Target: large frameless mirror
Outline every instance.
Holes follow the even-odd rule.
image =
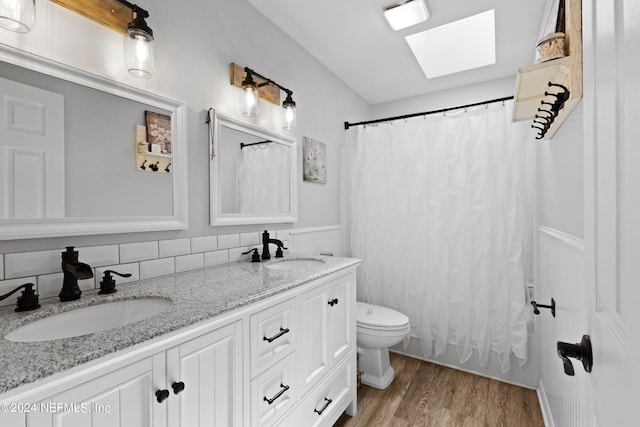
[[[294,139],[253,126],[210,111],[209,116],[211,141],[210,146],[211,161],[210,166],[210,223],[215,226],[226,225],[279,223],[295,222],[297,218],[296,161],[296,143]]]
[[[0,240],[111,233],[184,229],[187,223],[186,174],[184,140],[184,106],[180,103],[5,46],[0,46],[0,159],[3,166],[0,172]]]

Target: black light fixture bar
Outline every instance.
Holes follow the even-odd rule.
[[[119,0],[117,1],[128,7],[137,14],[142,16],[144,18],[149,18],[149,12],[146,10],[134,4],[133,4],[126,0]]]
[[[356,126],[379,123],[410,118],[442,113],[450,111],[483,105],[498,102],[502,102],[513,99],[515,96],[509,96],[507,97],[499,98],[476,103],[440,109],[436,110],[410,114],[390,117],[354,123],[344,122],[344,129],[347,130],[351,127]]]
[[[247,74],[247,77],[252,76],[256,76],[265,81],[256,86],[261,87],[271,84],[275,86],[286,93],[290,96],[294,93],[290,90],[279,84],[273,80],[268,78],[253,70],[248,67],[243,68]],[[122,0],[120,1],[126,1]]]

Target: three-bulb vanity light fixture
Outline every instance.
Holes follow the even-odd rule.
[[[51,0],[54,2],[99,23],[124,34],[124,55],[126,67],[131,75],[140,78],[150,78],[155,71],[155,50],[153,32],[144,19],[149,18],[149,13],[140,7],[125,0],[90,0],[91,5],[87,6],[87,1],[71,0]],[[0,27],[16,32],[24,33],[28,32],[34,27],[36,20],[35,0],[0,0]]]
[[[297,119],[296,104],[292,97],[293,92],[274,81],[261,75],[248,67],[244,67],[245,76],[241,83],[241,88],[244,93],[244,108],[243,115],[250,117],[256,116],[259,112],[260,106],[259,102],[261,95],[260,88],[270,85],[286,93],[286,97],[282,104],[282,121],[283,129],[288,130],[294,129],[297,123]],[[261,83],[257,83],[254,77],[259,79]],[[279,93],[277,98],[279,101]]]

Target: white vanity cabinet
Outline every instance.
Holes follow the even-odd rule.
[[[167,382],[170,396],[167,400],[168,418],[167,426],[194,427],[222,427],[243,425],[242,398],[242,320],[228,325],[167,350]]]
[[[38,401],[22,400],[22,403],[32,405],[27,411],[27,426],[50,427],[154,427],[166,425],[165,414],[166,406],[158,404],[152,391],[164,385],[164,354],[160,353],[143,359],[113,371],[95,376],[90,374],[91,379],[58,392]]]
[[[353,413],[356,407],[355,288],[355,267],[338,271],[224,314],[102,358],[0,396],[0,402],[26,402],[38,405],[37,410],[21,414],[0,414],[0,426],[5,427],[114,427],[291,426],[332,425],[344,410]]]
[[[355,354],[355,274],[348,274],[329,280],[298,297],[300,332],[300,342],[298,351],[300,388],[304,394],[325,375],[334,366],[351,351]]]
[[[38,401],[32,411],[27,414],[28,426],[49,427],[151,427],[177,426],[192,427],[205,426],[242,426],[242,321],[237,321],[228,325],[202,335],[126,366],[115,369],[102,375],[88,374],[83,382]]]

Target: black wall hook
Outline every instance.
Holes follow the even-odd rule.
[[[140,168],[140,169],[145,170],[146,170],[146,166],[145,165],[147,161],[146,158],[141,165]]]
[[[552,102],[542,99],[540,103],[543,106],[548,105],[550,109],[539,107],[537,111],[540,113],[545,113],[549,116],[543,115],[535,114],[532,127],[540,130],[536,139],[543,139],[561,109],[564,108],[564,104],[570,98],[570,92],[566,86],[548,81],[548,87],[559,87],[562,91],[554,92],[544,91],[544,97],[552,97],[556,100]],[[546,124],[535,120],[537,119],[541,119],[547,122]],[[539,123],[544,128],[540,128],[534,125]]]
[[[155,162],[157,163],[151,164],[150,163],[149,168],[153,171],[155,172],[158,171],[159,167],[158,168],[159,161]]]
[[[170,169],[171,163],[168,163],[168,164],[164,170],[165,170],[165,172],[169,173],[170,171]]]
[[[551,299],[551,304],[549,305],[538,304],[536,301],[531,301],[531,305],[533,306],[533,311],[535,315],[539,315],[540,313],[539,307],[540,308],[547,308],[551,310],[551,313],[554,318],[556,314],[556,305],[555,301],[552,297]]]

